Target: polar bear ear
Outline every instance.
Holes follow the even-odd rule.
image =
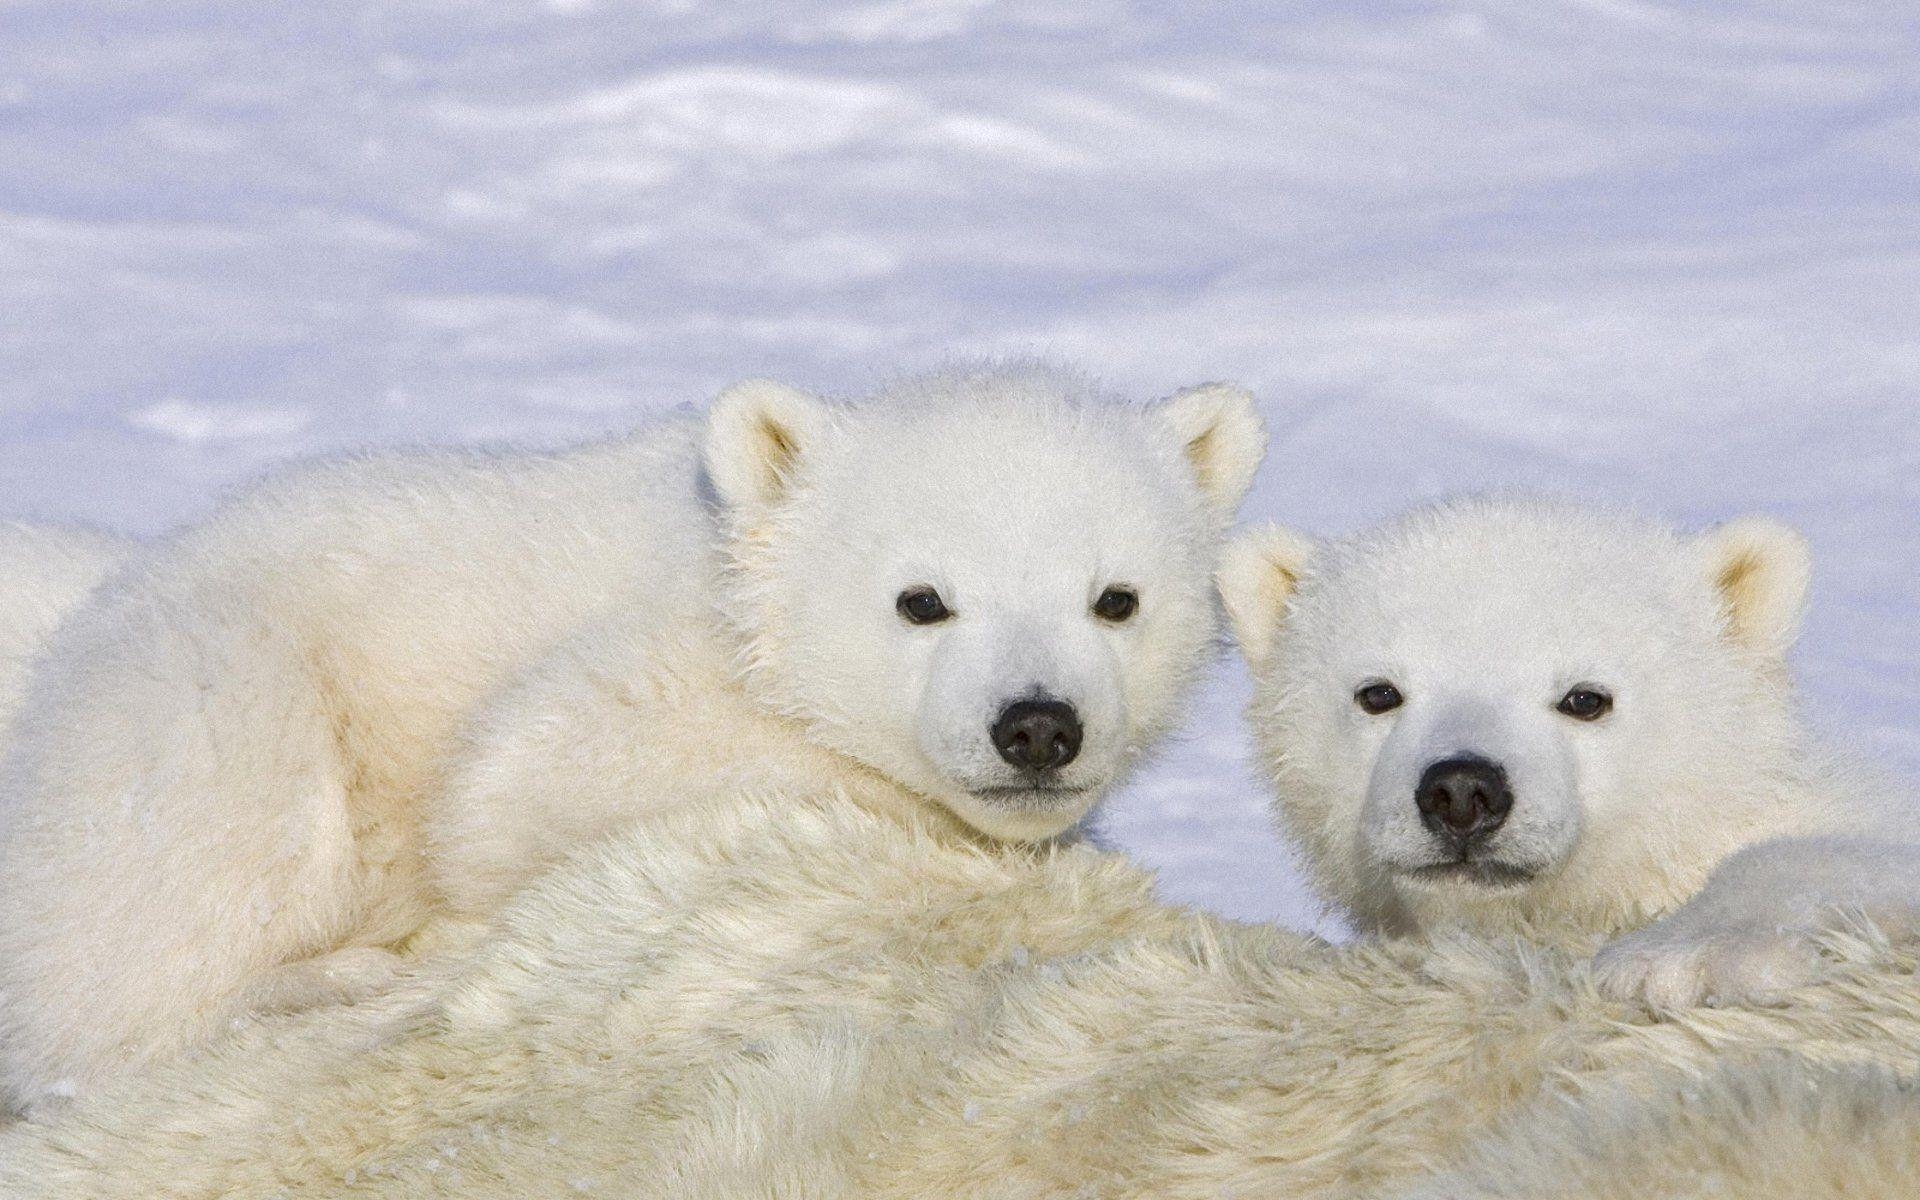
[[[789,489],[797,463],[812,449],[830,422],[828,406],[817,398],[789,386],[766,380],[747,380],[728,387],[714,401],[709,411],[704,448],[705,467],[719,495],[731,508],[762,508],[777,502]]]
[[[1211,382],[1179,391],[1156,405],[1155,412],[1176,437],[1185,460],[1192,468],[1211,512],[1222,526],[1229,523],[1249,488],[1266,449],[1266,429],[1251,394],[1240,386]]]
[[[1721,598],[1730,635],[1738,643],[1770,656],[1784,656],[1794,641],[1806,607],[1811,579],[1811,554],[1806,538],[1791,527],[1767,517],[1746,517],[1713,528],[1698,538],[1711,582]]]
[[[1245,529],[1228,543],[1215,578],[1228,619],[1243,656],[1254,669],[1263,666],[1273,654],[1286,605],[1318,553],[1318,546],[1312,537],[1272,524]]]

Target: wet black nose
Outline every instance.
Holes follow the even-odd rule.
[[[1074,760],[1082,744],[1083,728],[1073,706],[1059,700],[1021,700],[1008,705],[999,715],[991,729],[991,739],[1001,757],[1013,766],[1032,771],[1048,771],[1063,767]]]
[[[1434,762],[1425,770],[1417,786],[1416,801],[1424,826],[1461,849],[1499,828],[1512,808],[1513,798],[1505,771],[1500,765],[1476,757],[1462,756]]]

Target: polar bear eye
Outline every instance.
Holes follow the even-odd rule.
[[[933,588],[917,587],[902,591],[896,601],[896,610],[909,622],[918,625],[936,624],[953,616],[938,593]]]
[[[1613,706],[1613,698],[1608,692],[1593,685],[1583,684],[1575,687],[1562,698],[1556,707],[1559,712],[1582,721],[1595,721],[1607,714]]]
[[[1404,702],[1403,694],[1392,684],[1384,681],[1365,685],[1355,692],[1355,702],[1369,715],[1380,715],[1400,707]]]
[[[1117,623],[1127,621],[1138,609],[1138,594],[1125,587],[1110,587],[1104,590],[1093,605],[1094,614],[1104,620]]]

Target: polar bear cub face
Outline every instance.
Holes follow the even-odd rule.
[[[1609,926],[1672,903],[1698,886],[1715,861],[1766,826],[1769,779],[1785,773],[1796,744],[1783,658],[1799,619],[1808,581],[1807,549],[1798,534],[1766,520],[1744,520],[1691,539],[1646,522],[1557,504],[1482,500],[1431,509],[1327,546],[1275,528],[1246,535],[1228,554],[1221,589],[1257,682],[1249,718],[1277,788],[1283,822],[1301,840],[1321,885],[1375,927],[1408,929],[1457,922],[1496,927],[1529,921]]]
[[[777,384],[743,383],[715,402],[705,456],[725,513],[731,566],[722,601],[742,641],[747,687],[771,707],[801,722],[813,738],[875,769],[994,837],[1037,840],[1073,826],[1170,724],[1216,633],[1211,576],[1222,536],[1263,454],[1264,432],[1250,396],[1226,385],[1194,388],[1148,408],[1111,403],[1074,379],[1043,371],[1003,371],[924,378],[856,405],[830,405]]]

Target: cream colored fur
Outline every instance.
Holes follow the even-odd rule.
[[[1068,830],[1167,728],[1212,646],[1216,548],[1262,451],[1259,419],[1246,392],[1209,385],[1149,406],[1119,403],[1061,372],[1020,368],[913,379],[861,404],[833,405],[771,383],[742,384],[717,401],[709,420],[678,416],[617,440],[555,454],[423,454],[349,459],[303,467],[268,480],[158,547],[71,619],[36,673],[0,782],[0,1099],[27,1109],[212,1037],[248,1014],[365,997],[382,987],[427,925],[447,916],[476,921],[551,862],[635,812],[723,789],[837,785],[864,804],[982,835],[1043,840]],[[1038,691],[1073,701],[1087,730],[1079,757],[1045,781],[1017,773],[988,743],[996,707]],[[956,614],[938,626],[909,626],[894,605],[906,585],[939,585]],[[1090,611],[1111,584],[1138,590],[1138,615],[1121,625]]]
[[[1228,552],[1220,579],[1226,606],[1255,677],[1249,720],[1275,787],[1282,824],[1301,842],[1316,882],[1372,930],[1401,933],[1458,927],[1506,931],[1569,925],[1622,938],[1602,956],[1607,986],[1669,1008],[1709,1000],[1767,999],[1817,974],[1817,935],[1847,910],[1888,918],[1920,916],[1920,848],[1912,833],[1919,810],[1905,790],[1818,745],[1804,730],[1784,661],[1806,602],[1810,563],[1803,538],[1775,522],[1748,518],[1693,536],[1628,516],[1544,501],[1477,500],[1441,505],[1329,544],[1276,528],[1245,533]],[[1511,785],[1512,813],[1462,864],[1415,810],[1422,768],[1463,754],[1499,764]],[[1563,697],[1581,686],[1602,689],[1614,703],[1598,720],[1581,722],[1556,710]],[[1403,703],[1380,715],[1363,712],[1356,694],[1373,681],[1395,684]]]
[[[24,693],[31,662],[41,654],[61,620],[134,552],[131,541],[89,529],[0,521],[0,731],[6,728]]]
[[[1556,1099],[1535,1105],[1507,1132],[1481,1140],[1462,1156],[1465,1160],[1394,1196],[1399,1200],[1894,1200],[1914,1195],[1920,1176],[1920,1080],[1881,1067],[1861,1064],[1819,1064],[1791,1054],[1719,1063],[1702,1073],[1679,1071],[1614,1086],[1576,1102]]]
[[[1120,858],[1079,847],[979,846],[910,813],[896,820],[838,796],[717,798],[654,817],[540,881],[470,945],[407,968],[394,991],[361,1005],[254,1021],[195,1061],[164,1064],[0,1137],[0,1194],[24,1197],[520,1196],[739,1197],[1362,1197],[1418,1182],[1424,1172],[1545,1103],[1705,1073],[1722,1057],[1789,1048],[1822,1063],[1906,1063],[1920,1038],[1914,945],[1885,943],[1869,931],[1830,939],[1834,978],[1779,1010],[1695,1009],[1666,1022],[1597,994],[1578,956],[1502,942],[1370,943],[1343,949],[1160,905],[1146,875]]]

